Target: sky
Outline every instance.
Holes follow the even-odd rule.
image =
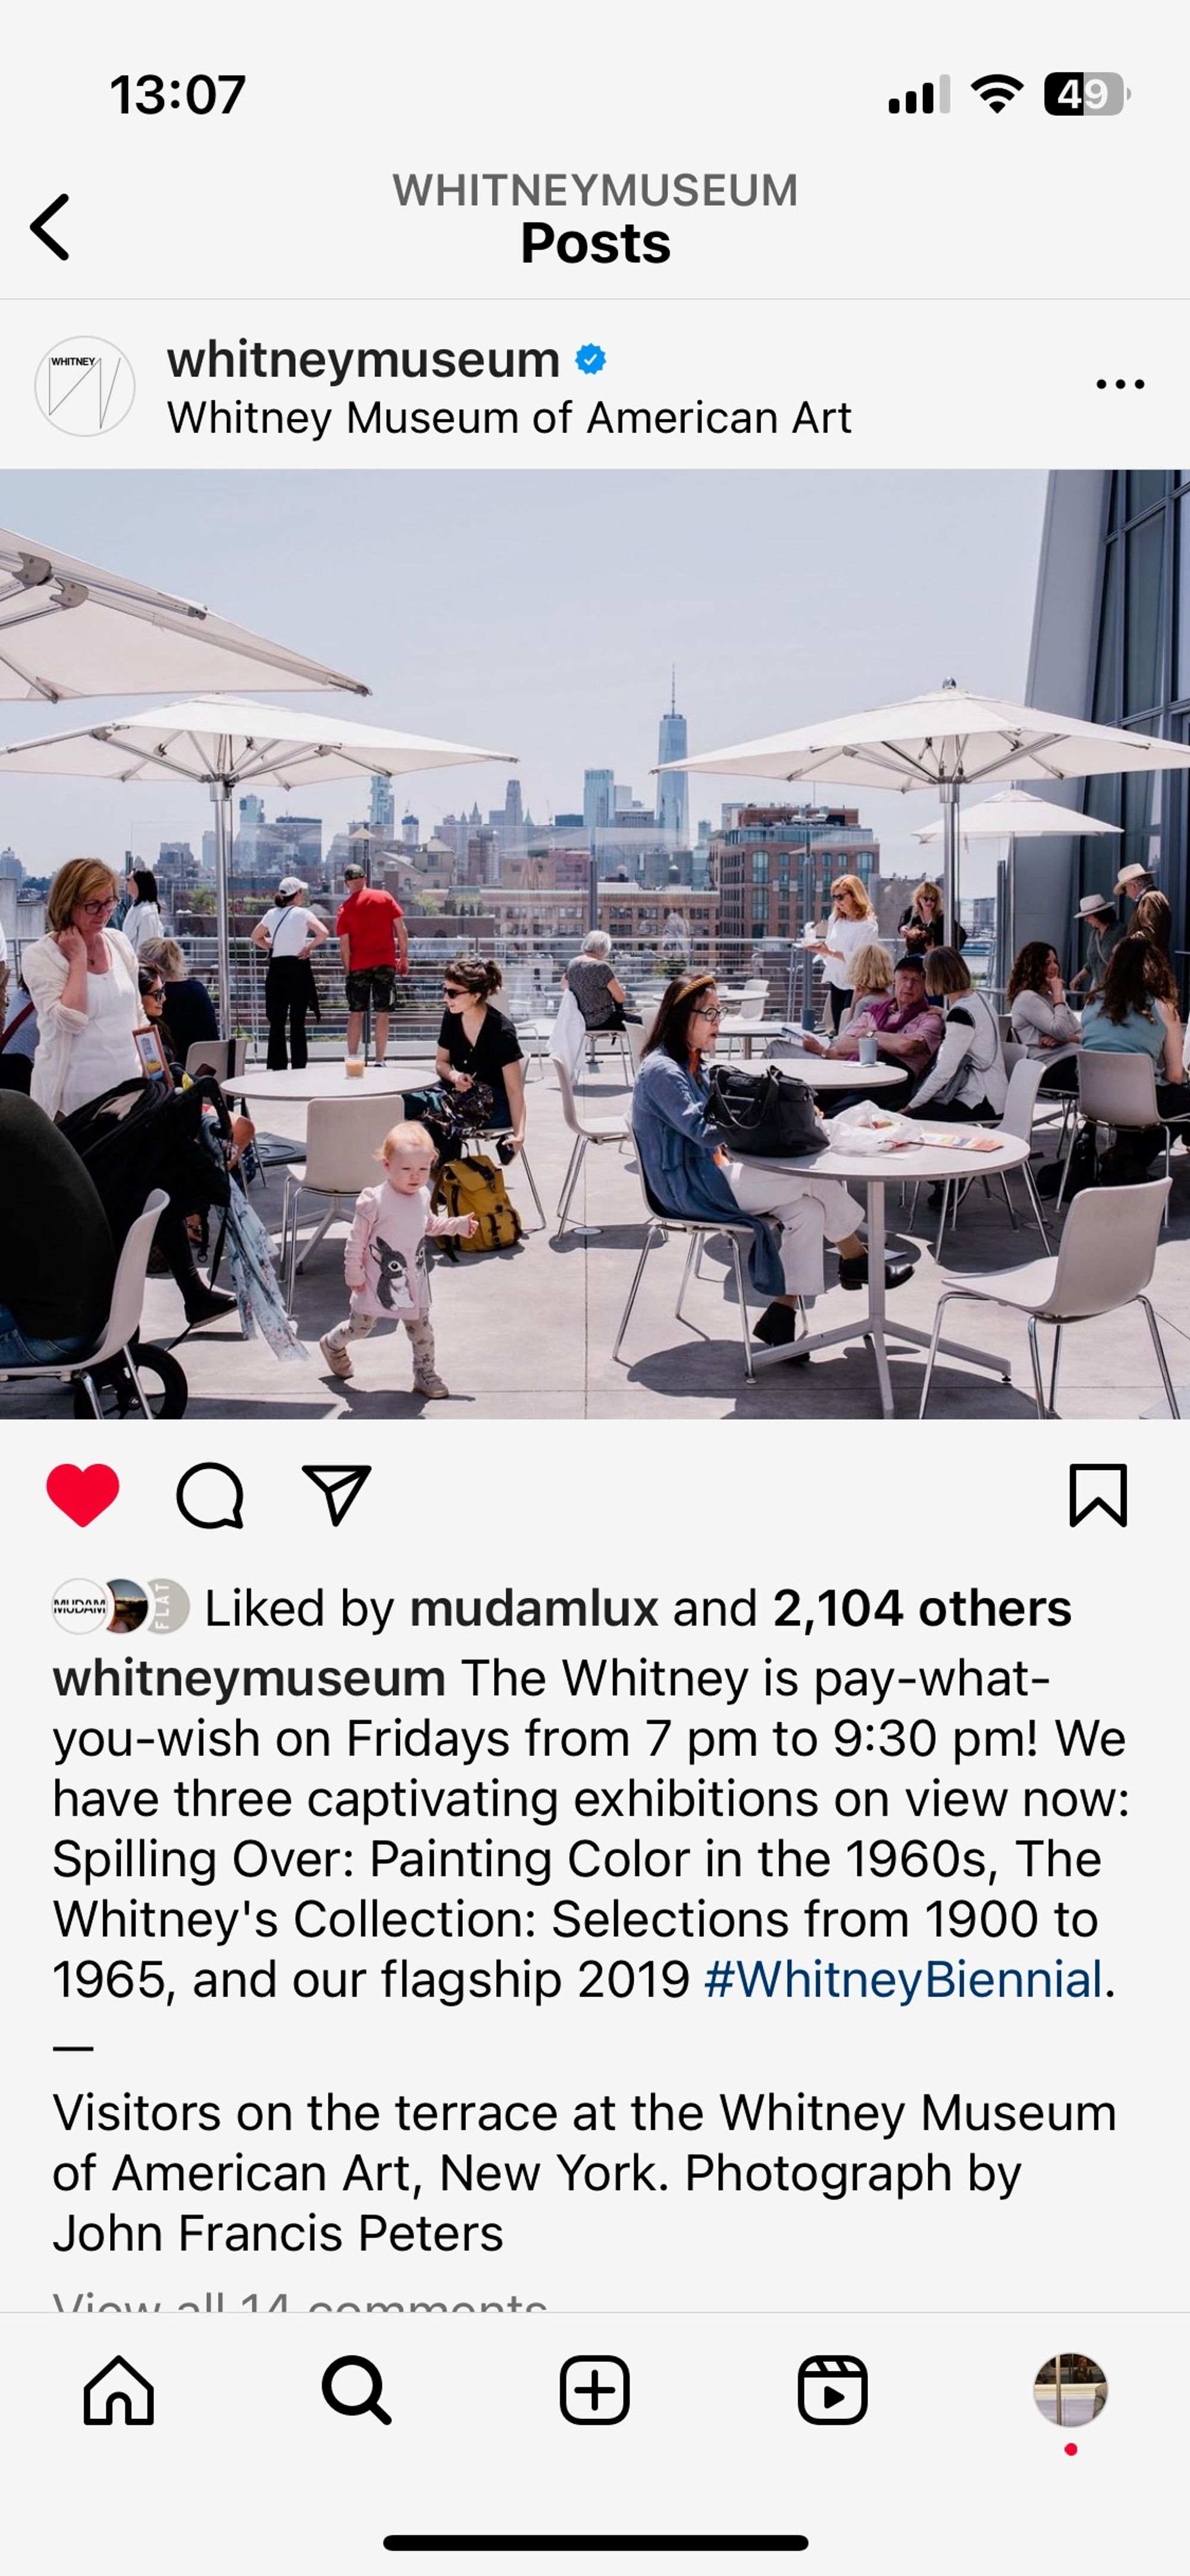
[[[651,806],[658,719],[668,703],[672,664],[693,753],[930,690],[947,678],[994,695],[1024,697],[1046,478],[1042,472],[474,471],[140,473],[72,471],[0,474],[0,524],[119,572],[200,600],[221,615],[371,683],[372,698],[327,701],[357,720],[515,751],[525,805],[537,819],[581,809],[584,768],[605,767]],[[196,838],[211,820],[204,792],[11,777],[0,780],[0,838],[38,875],[77,855],[153,854],[157,838]],[[427,830],[444,811],[502,806],[507,769],[480,765],[411,779],[397,791]],[[880,839],[883,874],[918,872],[923,858],[912,829],[935,818],[932,798],[849,792]],[[14,741],[135,710],[136,700],[0,704],[0,740]],[[734,796],[781,800],[781,787],[724,778],[691,780],[691,825]],[[294,810],[323,813],[330,833],[366,811],[366,794],[351,786],[295,794]],[[965,891],[990,883],[997,847],[973,845]],[[284,800],[265,792],[270,816]]]

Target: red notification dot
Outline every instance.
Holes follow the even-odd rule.
[[[1066,2456],[1076,2456],[1078,2447],[1077,2444],[1071,2442],[1066,2444],[1064,2448]]]

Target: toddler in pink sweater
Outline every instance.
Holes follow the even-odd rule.
[[[413,1348],[415,1392],[433,1400],[447,1397],[450,1391],[436,1371],[425,1246],[427,1237],[469,1235],[477,1229],[474,1215],[451,1218],[431,1214],[429,1185],[435,1149],[424,1125],[404,1121],[391,1128],[378,1155],[385,1168],[385,1180],[360,1194],[345,1251],[345,1281],[351,1293],[349,1316],[321,1339],[320,1348],[334,1376],[345,1380],[354,1374],[348,1343],[368,1335],[382,1319],[404,1323]]]

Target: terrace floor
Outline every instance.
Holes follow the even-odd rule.
[[[433,1293],[439,1369],[452,1389],[452,1404],[424,1403],[411,1394],[408,1337],[382,1327],[354,1351],[355,1377],[336,1382],[326,1369],[317,1341],[346,1311],[340,1226],[325,1239],[296,1283],[295,1318],[309,1355],[304,1363],[281,1364],[261,1340],[245,1341],[236,1318],[203,1328],[177,1344],[190,1385],[189,1420],[450,1418],[848,1420],[878,1417],[874,1366],[864,1345],[818,1353],[807,1368],[776,1367],[747,1384],[726,1248],[713,1245],[687,1300],[689,1324],[673,1315],[686,1246],[676,1237],[651,1257],[619,1364],[610,1355],[642,1240],[642,1206],[633,1158],[613,1147],[590,1148],[569,1216],[599,1232],[552,1232],[571,1141],[551,1071],[530,1071],[527,1146],[549,1225],[508,1253],[433,1263]],[[1066,1331],[1057,1411],[1070,1420],[1168,1418],[1143,1315],[1138,1308]],[[947,1359],[936,1366],[931,1420],[1032,1419],[1034,1408],[1024,1320],[987,1307],[951,1328],[1011,1360],[1011,1385]],[[1159,1250],[1152,1296],[1175,1386],[1190,1388],[1190,1154],[1176,1150],[1171,1218]],[[1001,1196],[972,1186],[946,1244],[945,1267],[972,1276],[1037,1256],[1041,1248],[1017,1181],[1022,1230],[1013,1233]],[[923,1188],[914,1222],[889,1193],[889,1229],[916,1259],[912,1280],[890,1298],[890,1319],[930,1328],[940,1275],[933,1253],[938,1219]],[[69,1416],[71,1392],[41,1381],[26,1388],[0,1385],[0,1420]],[[182,1322],[177,1291],[167,1277],[147,1282],[143,1337],[176,1344]],[[618,1068],[601,1060],[598,1075],[584,1078],[581,1101],[596,1117],[624,1114],[628,1097]],[[891,1369],[898,1418],[916,1417],[924,1359],[916,1348],[898,1354],[892,1334]],[[828,1254],[828,1290],[814,1311],[812,1329],[846,1321],[862,1300],[839,1290]],[[284,1173],[277,1168],[251,1197],[266,1223],[279,1225]],[[270,1106],[261,1119],[274,1134],[304,1136],[305,1109]],[[527,1222],[534,1217],[524,1178],[513,1165],[512,1192]],[[409,1068],[410,1088],[428,1078],[425,1061]],[[1036,1131],[1035,1165],[1054,1151]]]

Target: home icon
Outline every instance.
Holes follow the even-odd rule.
[[[121,2356],[117,2355],[84,2386],[84,2424],[108,2428],[121,2418],[127,2425],[151,2425],[154,2420],[154,2390],[149,2381]]]

